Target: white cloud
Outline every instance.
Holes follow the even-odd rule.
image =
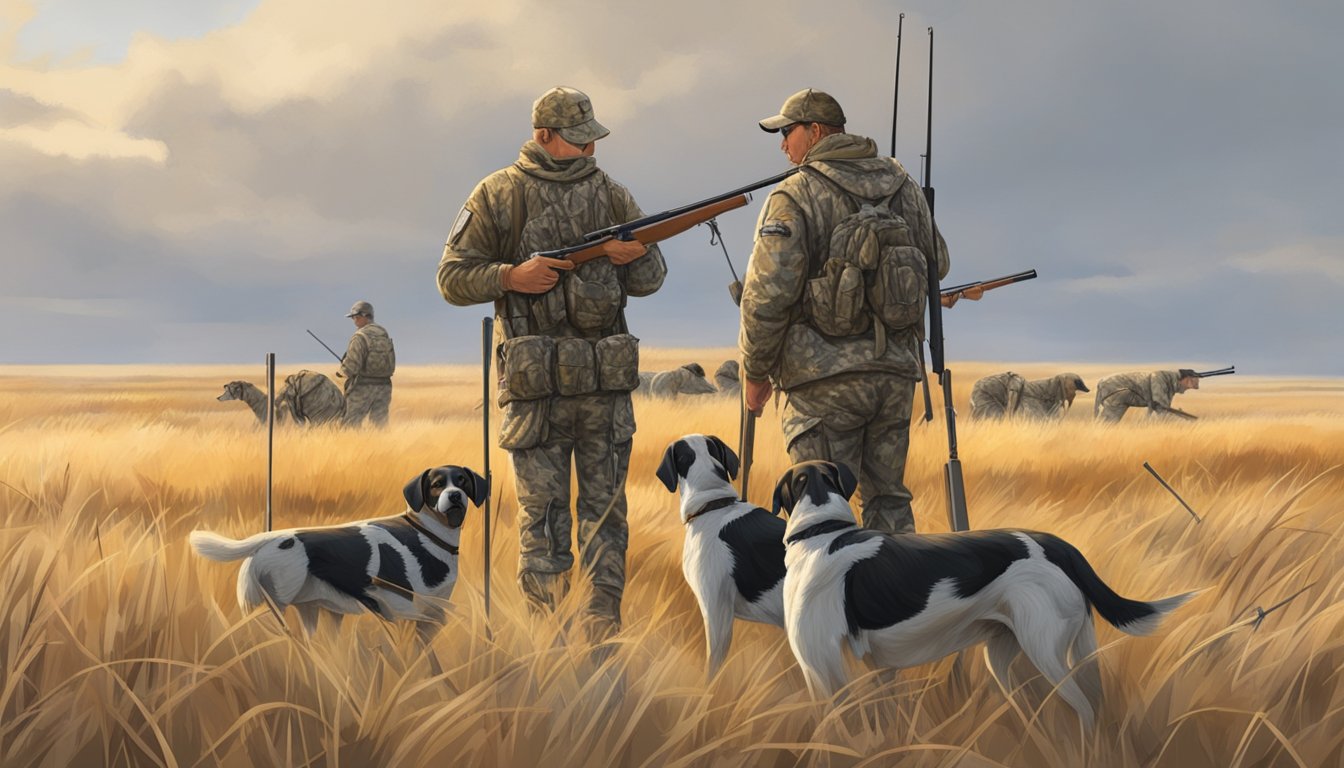
[[[145,159],[161,165],[166,161],[169,152],[163,141],[135,138],[121,131],[99,128],[76,120],[62,120],[45,126],[22,126],[11,128],[0,128],[0,141],[9,141],[30,147],[48,156],[65,156],[78,160],[96,157]]]

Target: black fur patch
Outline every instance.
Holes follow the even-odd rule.
[[[278,548],[287,550],[292,548],[296,541],[292,538],[288,538],[278,543]]]
[[[419,565],[420,571],[427,587],[433,588],[443,583],[450,573],[449,565],[430,552],[422,542],[420,533],[404,520],[398,518],[373,524],[387,532],[408,549]]]
[[[386,543],[380,543],[378,547],[379,555],[379,567],[377,575],[379,580],[395,585],[406,592],[400,596],[409,598],[413,590],[408,579],[405,565],[399,552]]]
[[[754,602],[783,579],[785,574],[785,547],[783,539],[785,521],[761,508],[756,508],[721,527],[718,536],[728,547],[733,557],[732,577],[739,593],[750,602]]]
[[[1088,604],[1094,606],[1104,619],[1116,626],[1122,626],[1151,616],[1155,611],[1149,603],[1125,598],[1116,593],[1102,581],[1090,564],[1076,547],[1052,534],[1033,532],[1023,532],[1043,547],[1047,560],[1061,569],[1079,589]]]
[[[850,635],[864,629],[881,629],[911,618],[925,609],[931,589],[941,580],[952,578],[956,597],[966,598],[976,594],[1000,576],[1013,562],[1030,557],[1026,544],[1010,531],[980,531],[956,534],[937,534],[892,536],[868,529],[857,529],[837,536],[830,546],[830,553],[876,538],[883,539],[880,548],[875,555],[854,563],[845,576],[845,611]]]
[[[303,545],[309,561],[309,573],[326,582],[339,591],[358,600],[375,613],[380,613],[377,603],[365,593],[372,582],[365,570],[372,556],[372,547],[355,526],[297,532],[294,536]]]

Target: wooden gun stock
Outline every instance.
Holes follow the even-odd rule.
[[[979,288],[985,291],[1036,278],[1038,273],[1033,269],[989,280],[968,283],[945,288],[940,291],[940,297],[948,298],[973,288]]]
[[[601,245],[613,239],[635,240],[647,246],[675,236],[699,224],[704,223],[727,211],[746,206],[752,197],[748,194],[743,194],[638,227],[629,231],[629,237],[619,238],[615,235],[606,235],[596,240],[575,247],[533,254],[533,255],[567,259],[579,265],[604,255]]]

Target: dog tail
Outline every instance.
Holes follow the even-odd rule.
[[[252,556],[271,539],[271,533],[260,533],[242,540],[235,540],[204,530],[197,530],[190,533],[189,541],[198,554],[208,559],[223,562],[238,560]]]
[[[1062,570],[1076,586],[1101,617],[1121,631],[1133,635],[1146,635],[1156,630],[1164,617],[1203,590],[1196,590],[1151,601],[1132,600],[1119,595],[1104,582],[1077,548],[1060,538],[1047,534],[1035,534],[1031,536],[1044,548],[1047,559]]]

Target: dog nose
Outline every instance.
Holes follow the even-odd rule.
[[[454,505],[460,505],[464,502],[460,491],[454,490],[449,492],[448,493],[448,500]]]

